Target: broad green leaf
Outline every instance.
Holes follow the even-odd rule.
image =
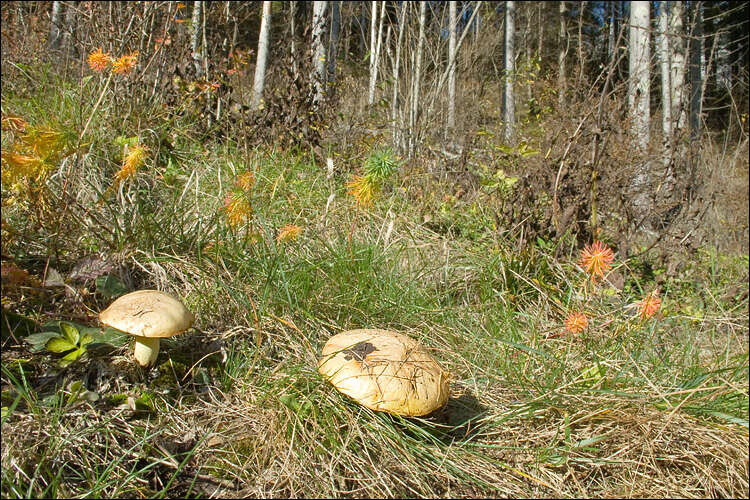
[[[62,353],[77,348],[77,345],[72,343],[68,340],[62,337],[54,337],[48,341],[46,345],[46,349],[52,352],[58,353]]]
[[[86,353],[86,350],[82,348],[79,348],[74,351],[64,356],[59,362],[59,367],[65,367],[78,359]]]
[[[46,331],[26,336],[25,341],[31,344],[30,352],[36,352],[40,351],[45,348],[47,342],[52,339],[60,336],[59,332]]]
[[[80,338],[80,334],[77,328],[68,322],[60,321],[60,329],[65,339],[66,339],[74,346],[78,344]]]

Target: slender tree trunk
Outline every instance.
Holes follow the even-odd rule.
[[[374,55],[371,51],[371,67],[368,98],[368,103],[371,107],[374,103],[375,93],[382,40],[385,9],[385,1],[374,2],[375,7],[373,10],[373,15],[377,16],[377,4],[380,3],[380,11],[376,41],[374,47]],[[374,23],[375,18],[374,16],[373,21]]]
[[[260,31],[259,35],[256,66],[255,70],[253,92],[251,103],[251,109],[258,110],[263,96],[269,42],[269,37],[271,21],[271,1],[264,1],[263,6]]]
[[[632,127],[631,133],[635,143],[641,152],[646,153],[649,142],[649,118],[650,74],[649,69],[650,57],[649,40],[650,18],[648,1],[632,1],[631,5],[629,37],[630,41],[628,101],[631,113]],[[632,201],[635,215],[639,222],[643,222],[650,209],[650,199],[648,191],[649,181],[648,161],[644,161],[636,167],[636,171],[631,182],[632,194]]]
[[[691,139],[694,141],[700,138],[700,123],[702,102],[701,101],[703,59],[702,40],[703,33],[702,18],[702,2],[691,2],[693,29],[692,36],[690,40],[690,72],[691,88],[690,111],[690,121]]]
[[[396,53],[393,74],[393,88],[392,107],[391,111],[393,143],[397,150],[401,150],[401,135],[399,131],[400,127],[400,121],[398,117],[400,109],[399,94],[399,86],[400,84],[399,75],[401,48],[405,31],[407,2],[402,2],[400,15],[398,21],[398,27],[399,31],[396,48]]]
[[[52,4],[51,21],[48,45],[50,49],[58,49],[60,45],[61,31],[61,22],[63,1],[54,1]]]
[[[630,45],[629,64],[629,83],[628,100],[633,119],[633,125],[632,134],[642,152],[647,150],[649,139],[649,92],[650,88],[649,71],[650,56],[649,37],[650,22],[649,17],[649,3],[645,1],[632,1],[631,7]]]
[[[680,1],[671,1],[669,5],[669,42],[671,63],[670,68],[670,80],[671,100],[672,110],[671,115],[677,130],[681,130],[685,128],[687,119],[687,115],[685,107],[685,88],[686,56],[686,47],[683,29],[684,3]]]
[[[505,60],[504,64],[505,82],[505,91],[503,97],[503,101],[505,132],[505,141],[507,145],[515,145],[515,124],[514,101],[514,90],[513,85],[515,78],[515,25],[514,21],[515,13],[515,1],[506,1],[505,28]]]
[[[417,48],[413,86],[411,107],[409,125],[409,157],[413,156],[415,148],[417,136],[416,129],[419,107],[419,94],[421,83],[422,57],[425,35],[426,7],[426,0],[420,0],[419,32]]]
[[[197,0],[194,3],[191,22],[191,27],[192,31],[191,36],[191,46],[192,56],[196,73],[196,78],[201,78],[203,71],[202,56],[200,44],[201,24],[201,13],[203,5],[203,1]]]
[[[297,2],[293,1],[289,2],[290,8],[290,52],[292,75],[295,80],[299,77],[298,70],[296,43],[296,18]]]
[[[316,108],[322,102],[324,94],[324,87],[326,75],[325,47],[324,42],[325,13],[327,1],[313,1],[313,34],[312,39],[313,43],[314,71],[313,79],[315,90],[314,103]]]
[[[670,168],[672,154],[671,149],[672,125],[671,108],[670,55],[668,29],[668,7],[667,2],[662,2],[659,5],[658,25],[659,24],[656,50],[659,56],[659,60],[661,72],[662,128],[662,143],[663,147],[662,158],[665,170],[665,186],[667,192],[673,180],[672,179]]]
[[[609,13],[608,40],[608,60],[611,61],[615,58],[615,32],[616,18],[615,14],[616,12],[615,1],[610,1],[608,4]]]
[[[543,17],[543,3],[540,2],[537,6],[538,12],[538,33],[537,56],[541,62],[543,51],[544,28]]]
[[[69,54],[73,54],[77,53],[76,44],[72,43],[76,29],[76,6],[77,2],[73,1],[71,2],[66,2],[66,9],[63,33],[62,36],[62,48]]]
[[[448,88],[448,110],[447,127],[450,133],[455,126],[455,111],[456,87],[455,68],[457,28],[457,21],[456,2],[449,2],[449,42],[448,57],[449,65]]]
[[[578,29],[578,57],[579,69],[576,81],[576,87],[580,87],[584,72],[584,64],[585,60],[583,42],[583,29],[582,31],[584,14],[587,2],[582,0],[578,5],[579,10]]]
[[[568,41],[567,30],[566,2],[562,0],[559,5],[560,19],[559,45],[558,64],[559,69],[558,78],[558,100],[561,105],[564,102],[566,90],[566,71],[565,66]]]
[[[372,8],[370,19],[370,41],[369,62],[370,76],[368,90],[368,105],[372,105],[374,102],[374,95],[376,80],[376,29],[378,6],[378,2],[374,0],[370,3]]]
[[[339,40],[340,24],[340,1],[333,1],[331,4],[331,27],[329,40],[328,59],[328,82],[332,82],[335,81],[335,74],[337,58],[337,53]]]

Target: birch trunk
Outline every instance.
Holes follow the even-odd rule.
[[[314,72],[313,79],[315,90],[314,103],[315,107],[319,106],[323,99],[326,74],[325,54],[326,54],[324,42],[325,9],[327,5],[327,1],[313,1],[313,35],[312,37],[314,62],[313,60]]]
[[[371,107],[374,103],[375,92],[376,86],[378,69],[382,42],[383,28],[385,9],[385,2],[381,0],[380,4],[381,8],[379,18],[376,41],[374,47],[374,57],[371,58],[371,69],[369,86],[368,103]],[[377,3],[375,3],[375,9],[373,9],[373,13],[377,16]]]
[[[203,72],[202,55],[200,50],[201,30],[201,23],[200,23],[203,1],[197,0],[194,3],[191,22],[191,48],[192,56],[196,73],[196,78],[200,78]]]
[[[368,105],[372,105],[374,102],[374,95],[376,79],[376,29],[378,5],[376,1],[372,0],[372,7],[370,19],[370,45],[369,56],[370,54],[369,62],[370,76],[368,90]]]
[[[670,57],[668,30],[668,9],[667,2],[661,2],[659,5],[659,18],[658,16],[659,30],[657,48],[659,58],[661,73],[662,127],[663,159],[665,169],[668,169],[671,162],[671,138],[672,134],[671,127],[672,123],[671,110]]]
[[[69,54],[75,54],[77,51],[75,44],[73,43],[73,39],[76,28],[76,6],[77,2],[66,2],[66,10],[62,36],[62,48]]]
[[[703,59],[702,40],[703,29],[702,22],[702,2],[693,2],[690,4],[693,11],[692,21],[693,23],[693,32],[690,41],[690,77],[691,83],[690,116],[690,120],[691,140],[697,140],[700,136],[700,122],[702,102],[701,101]]]
[[[399,31],[396,48],[396,53],[393,74],[393,92],[391,113],[392,125],[392,140],[395,147],[400,150],[401,148],[401,135],[399,131],[400,126],[398,118],[400,109],[399,96],[399,83],[400,85],[399,75],[401,48],[405,30],[407,2],[402,2],[400,15],[398,21],[398,27]]]
[[[609,15],[608,38],[608,60],[611,61],[615,58],[615,33],[616,15],[615,1],[610,1],[609,3],[610,17]]]
[[[419,95],[421,80],[422,58],[425,34],[426,8],[426,0],[420,0],[419,32],[416,56],[415,67],[412,96],[409,125],[409,158],[413,155],[415,149],[417,136],[415,128],[417,123],[419,107]]]
[[[636,145],[644,154],[647,150],[649,141],[649,97],[650,93],[649,80],[649,65],[650,61],[649,40],[650,17],[648,1],[632,1],[631,5],[629,38],[630,42],[629,65],[628,100],[632,124],[631,134]],[[637,167],[631,183],[632,195],[632,204],[637,221],[643,224],[650,208],[650,199],[648,191],[649,181],[648,162],[644,160]],[[646,229],[651,228],[646,224]]]
[[[505,89],[503,97],[503,102],[505,129],[505,142],[509,145],[514,145],[515,139],[514,89],[513,85],[515,77],[515,30],[514,26],[515,8],[515,1],[506,1],[505,38],[505,61],[504,65],[505,75]]]
[[[296,48],[296,25],[295,25],[297,2],[290,2],[290,48],[291,66],[293,77],[296,80],[298,77],[298,70]]]
[[[671,51],[670,78],[671,104],[672,108],[671,115],[677,130],[681,130],[685,128],[687,118],[687,114],[685,108],[685,95],[686,45],[683,36],[684,3],[680,1],[672,1],[669,6],[670,10],[669,15],[669,44]]]
[[[60,44],[61,22],[61,16],[63,3],[60,1],[54,1],[52,5],[50,30],[48,43],[49,49],[55,49],[59,48]]]
[[[264,1],[263,6],[260,31],[259,35],[256,66],[255,70],[253,92],[251,103],[251,107],[255,110],[259,109],[263,94],[264,89],[268,50],[271,19],[271,1]]]
[[[457,21],[456,2],[449,2],[449,30],[450,28],[449,40],[448,59],[449,63],[448,90],[448,110],[447,127],[450,132],[455,126],[455,102],[456,86],[455,69],[457,26]]]
[[[632,132],[635,141],[642,151],[646,151],[649,140],[649,93],[650,89],[649,72],[650,53],[649,40],[649,1],[644,1],[631,1],[629,72],[628,102],[633,121]]]

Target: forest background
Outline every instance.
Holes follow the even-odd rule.
[[[2,494],[9,497],[54,496],[676,496],[748,496],[748,2],[2,2]],[[337,393],[316,372],[321,345],[334,333],[359,327],[382,327],[405,332],[425,344],[453,375],[449,405],[428,418],[406,419],[365,410]],[[97,316],[114,298],[141,287],[163,289],[180,297],[199,318],[190,333],[164,342],[164,353],[151,371],[133,367],[125,339],[98,325]],[[66,348],[53,349],[50,340],[66,337]]]

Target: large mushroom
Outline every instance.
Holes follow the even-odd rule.
[[[441,407],[448,401],[450,373],[443,369],[436,360],[413,339],[392,331],[376,329],[359,329],[344,332],[331,337],[322,349],[322,357],[318,365],[319,370],[335,388],[368,408],[403,416],[420,416],[428,414]]]
[[[144,367],[149,367],[156,361],[159,351],[160,338],[172,337],[181,333],[190,328],[194,321],[194,315],[184,306],[180,300],[167,293],[156,290],[140,290],[123,295],[115,300],[110,306],[100,313],[99,318],[101,323],[134,336],[135,340],[134,357],[139,364]]]

